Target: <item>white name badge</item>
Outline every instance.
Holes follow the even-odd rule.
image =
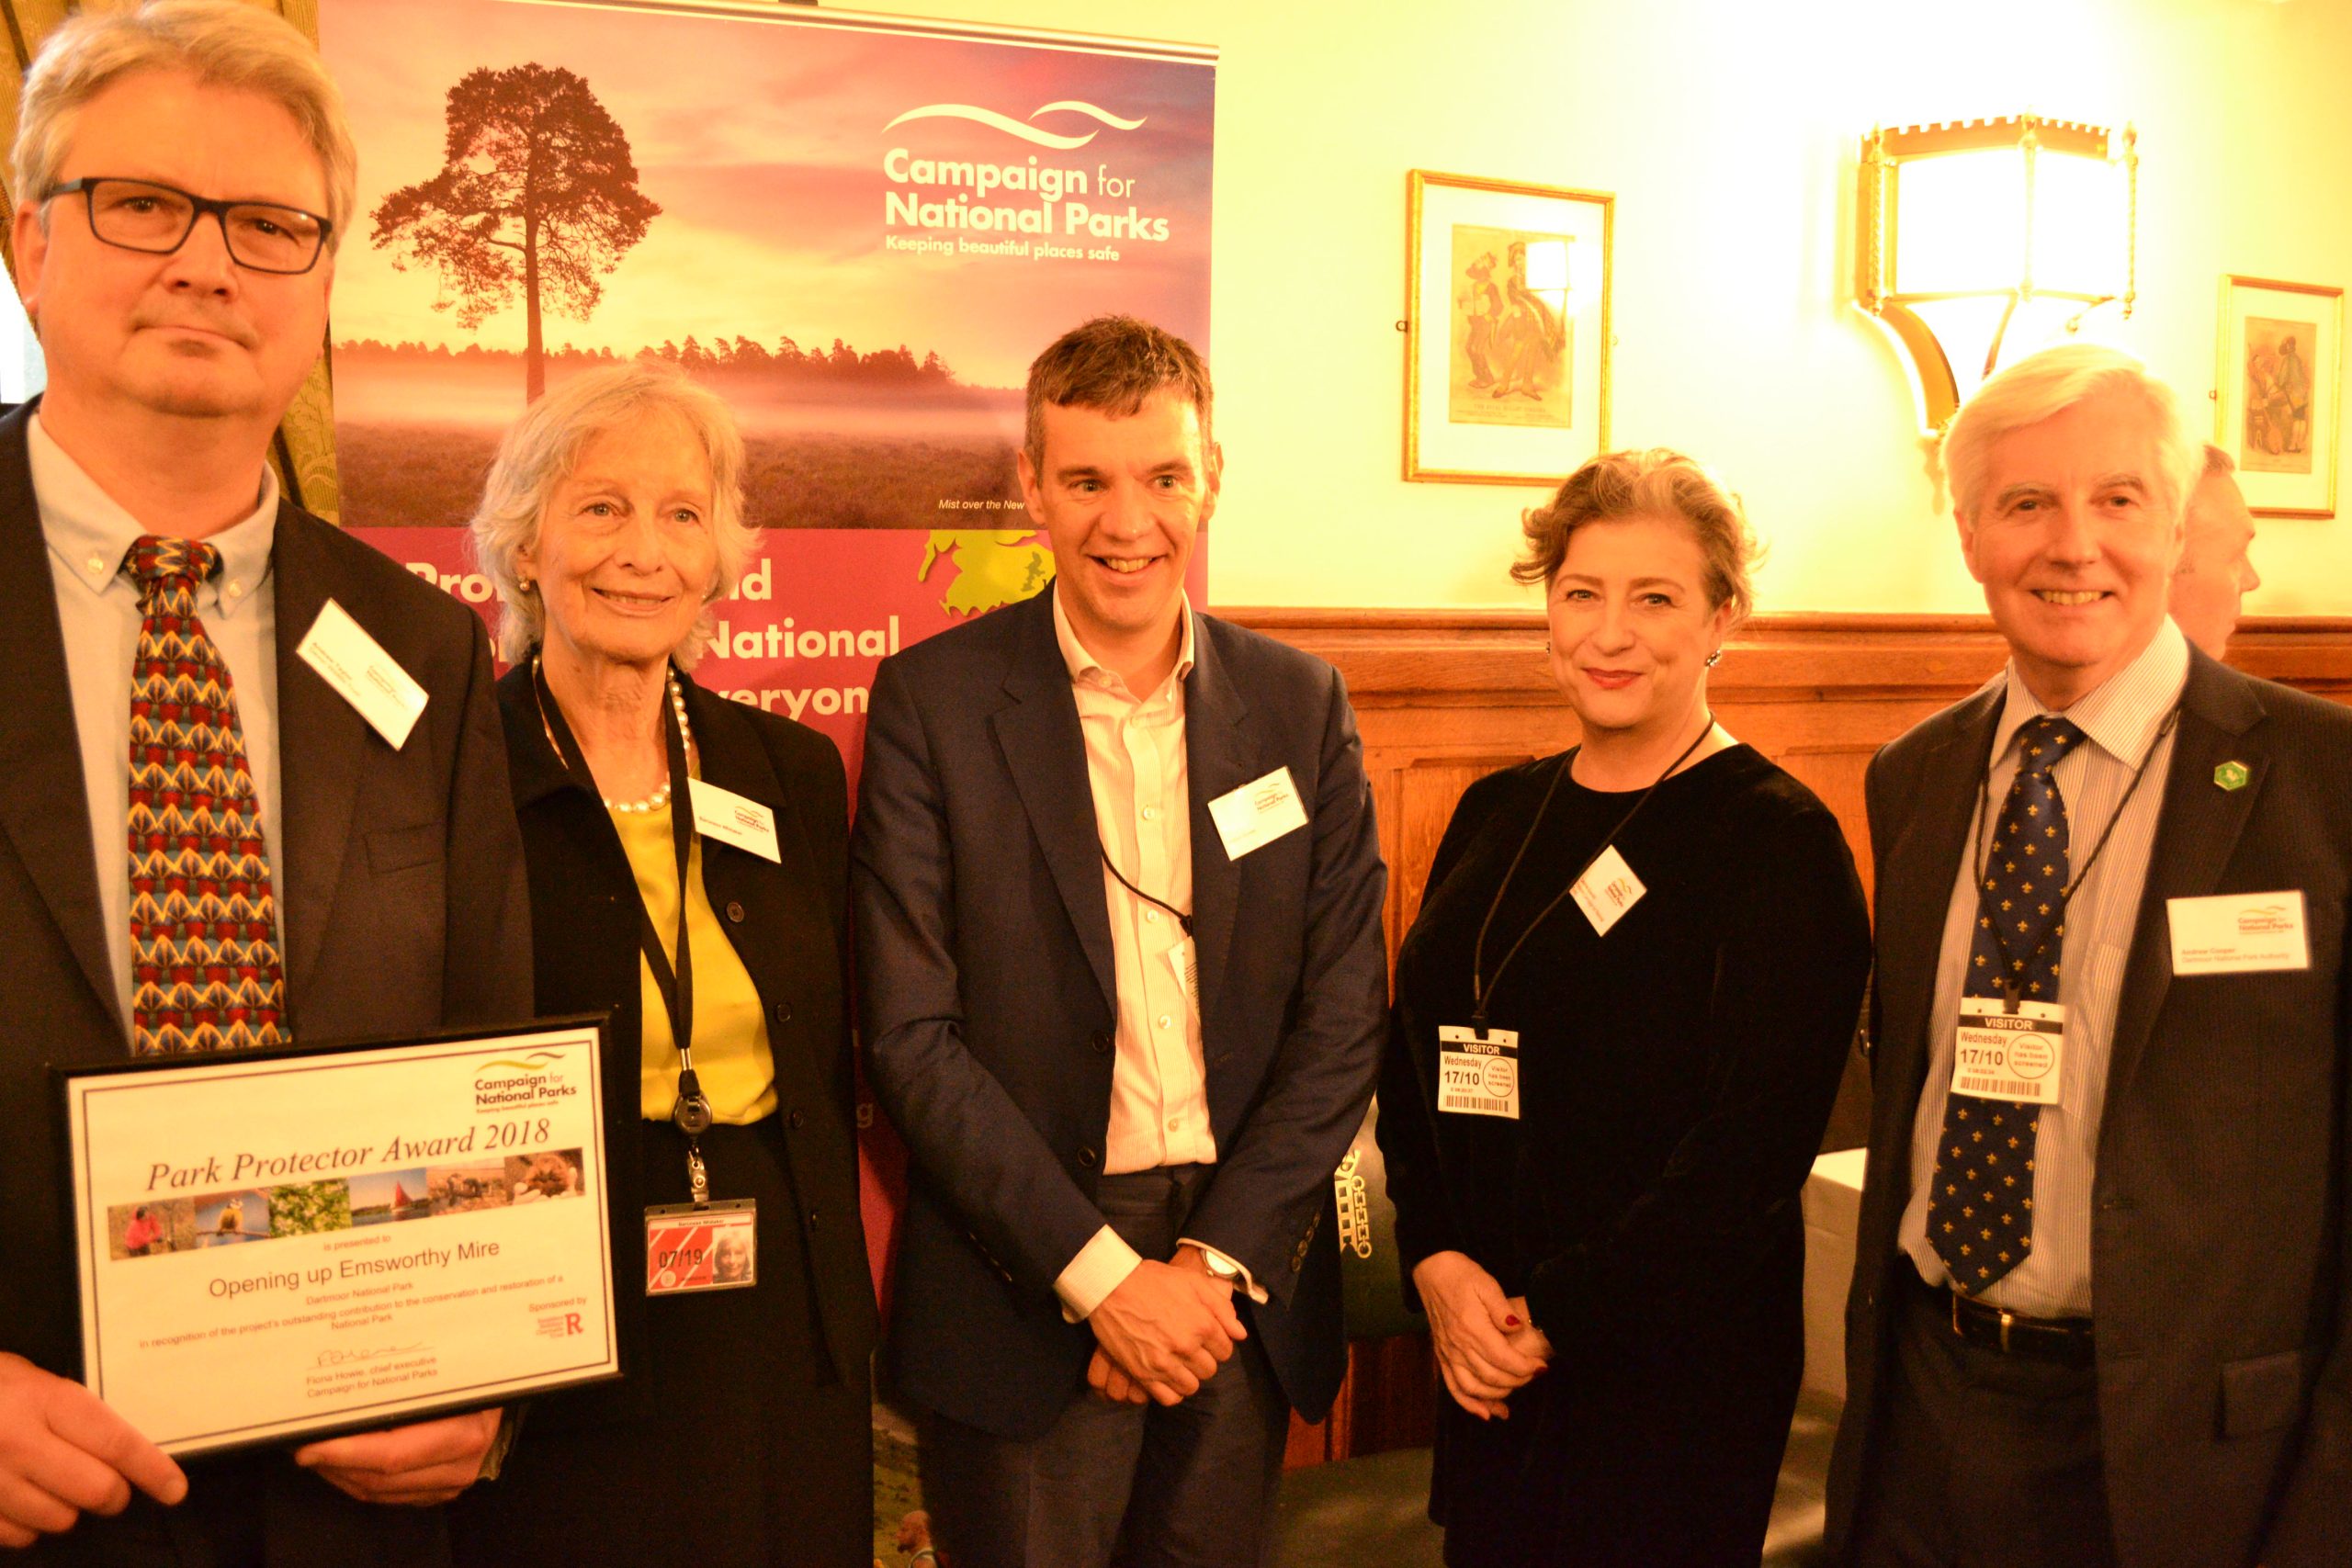
[[[1597,933],[1605,936],[1614,924],[1637,903],[1645,893],[1645,887],[1612,845],[1606,847],[1571,890],[1574,897]]]
[[[1209,802],[1208,808],[1230,860],[1237,861],[1248,853],[1307,824],[1307,817],[1287,767],[1280,768]]]
[[[1491,1116],[1513,1120],[1520,1118],[1520,1089],[1517,1032],[1509,1030],[1480,1031],[1464,1026],[1440,1027],[1439,1110],[1442,1112]]]
[[[2304,895],[2299,890],[2167,899],[2173,974],[2177,976],[2309,969],[2310,960]]]
[[[333,599],[329,599],[296,649],[296,653],[344,697],[396,750],[401,748],[428,701],[428,694],[356,620]]]
[[[691,777],[687,783],[697,832],[780,864],[780,853],[772,808],[721,787]]]
[[[1960,1005],[1951,1092],[1980,1099],[2045,1105],[2061,1105],[2064,1034],[2064,1008],[2062,1004],[2020,1002],[2013,1013],[2001,998],[1964,998]]]

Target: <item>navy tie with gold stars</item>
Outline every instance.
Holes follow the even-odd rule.
[[[2041,715],[2019,729],[2020,764],[1996,822],[1979,888],[1979,915],[1962,988],[1963,996],[2045,1003],[2058,1001],[2069,840],[2068,818],[2051,769],[2084,743],[2084,732],[2064,717]],[[1928,1238],[1958,1289],[1972,1295],[1989,1288],[2030,1255],[2032,1243],[2033,1171],[2040,1106],[1954,1094],[1949,1095],[1928,1211]]]

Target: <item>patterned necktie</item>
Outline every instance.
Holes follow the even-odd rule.
[[[196,583],[219,572],[220,552],[208,543],[149,536],[136,541],[121,568],[140,592],[142,620],[131,682],[129,827],[133,1051],[140,1055],[288,1044],[269,863],[229,671],[195,611]]]
[[[2051,769],[2083,743],[2084,732],[2065,718],[2045,715],[2030,721],[2019,730],[2020,763],[1996,823],[1979,890],[1979,915],[1962,988],[1963,995],[2048,1003],[2058,999],[2064,910],[2060,896],[2069,878],[2069,819]],[[1973,1295],[1992,1286],[2030,1254],[2035,1144],[2041,1106],[1950,1093],[1927,1214],[1929,1241],[1959,1290]]]

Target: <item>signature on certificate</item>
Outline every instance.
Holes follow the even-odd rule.
[[[361,1350],[329,1348],[319,1353],[314,1365],[322,1367],[367,1361],[389,1356],[409,1353],[423,1349],[422,1343]]]

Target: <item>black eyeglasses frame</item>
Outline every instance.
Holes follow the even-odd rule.
[[[85,217],[94,238],[108,245],[143,254],[170,255],[185,246],[202,216],[212,215],[220,228],[224,247],[234,265],[254,272],[280,276],[300,276],[313,271],[327,249],[334,226],[331,220],[288,204],[246,198],[225,200],[203,197],[160,181],[129,176],[86,176],[51,185],[41,197],[44,201],[68,194],[83,194]],[[162,249],[130,244],[99,232],[95,204],[90,198],[93,187],[107,184],[138,185],[177,197],[191,204],[187,225],[175,243]],[[289,269],[254,265],[239,254],[225,223],[230,211],[239,209],[257,209],[295,214],[318,225],[317,243],[308,262],[302,267]]]

